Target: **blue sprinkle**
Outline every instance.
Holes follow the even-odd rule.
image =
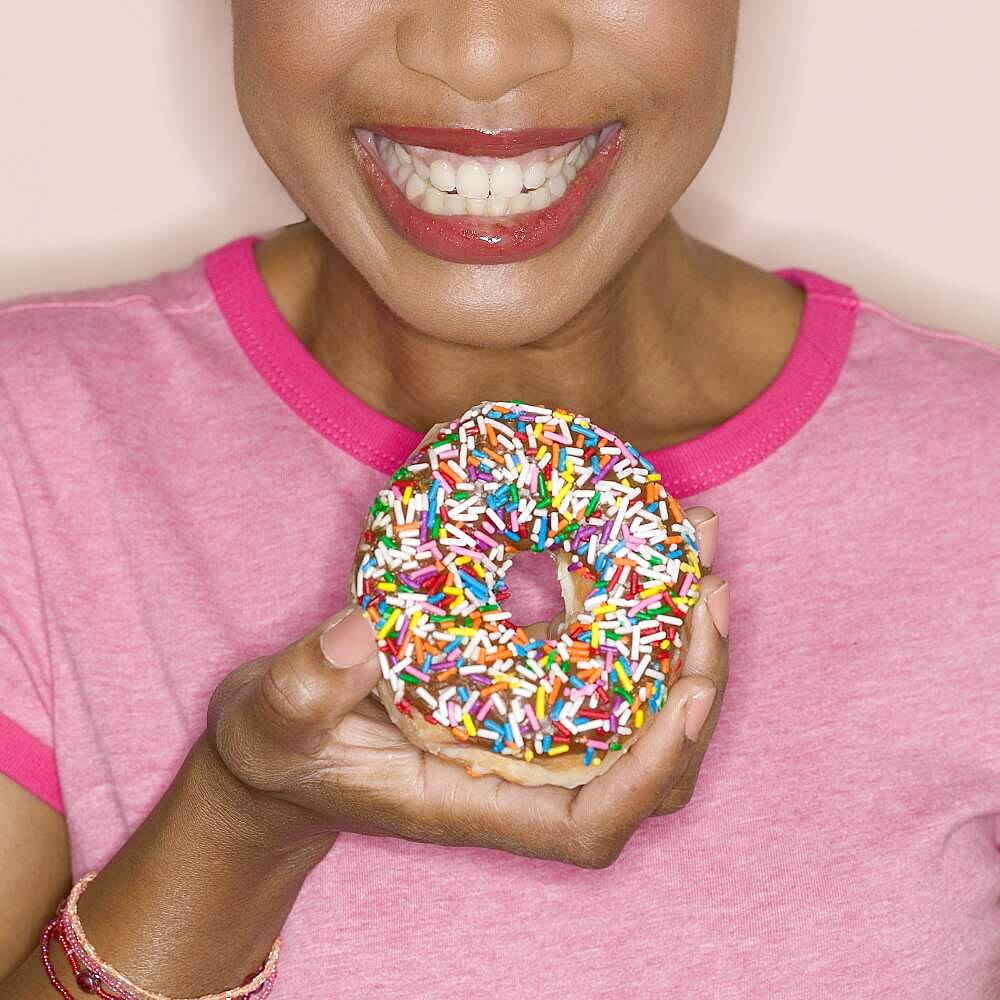
[[[545,734],[542,741],[543,752],[547,752],[551,748],[552,738],[550,734]]]
[[[584,765],[589,767],[594,756],[594,750],[592,747],[588,747],[585,752],[584,759]]]

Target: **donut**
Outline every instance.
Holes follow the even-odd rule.
[[[517,401],[483,401],[446,425],[437,425],[378,493],[367,512],[352,571],[349,597],[361,607],[375,630],[380,677],[373,694],[412,743],[466,767],[471,775],[494,774],[518,784],[580,786],[608,769],[626,752],[665,701],[683,665],[689,609],[697,599],[701,571],[694,528],[651,465],[632,445],[578,413]],[[551,636],[515,622],[503,605],[511,596],[504,577],[520,551],[547,552],[554,560],[565,607],[565,626]]]

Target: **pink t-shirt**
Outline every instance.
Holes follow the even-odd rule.
[[[646,454],[675,496],[721,512],[718,570],[732,586],[731,677],[718,725],[690,805],[643,823],[613,867],[594,871],[486,851],[345,834],[308,878],[287,923],[275,998],[729,998],[1000,997],[1000,537],[998,533],[1000,352],[973,340],[906,322],[816,272],[777,272],[809,293],[797,340],[780,373],[759,397],[723,424],[692,440]],[[279,649],[342,607],[360,519],[375,492],[421,437],[357,400],[318,364],[284,321],[256,268],[250,235],[216,249],[184,269],[115,287],[22,298],[0,310],[0,769],[67,816],[74,877],[107,861],[160,797],[203,725],[208,698],[219,679],[244,661]],[[529,576],[522,595],[541,601],[537,576]]]

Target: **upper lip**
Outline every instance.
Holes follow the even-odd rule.
[[[405,145],[420,146],[448,151],[467,156],[511,157],[547,146],[555,146],[590,135],[612,122],[567,127],[543,127],[486,132],[471,128],[457,127],[400,125],[388,123],[376,123],[359,126]]]

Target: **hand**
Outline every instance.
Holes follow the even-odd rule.
[[[643,818],[678,809],[688,801],[719,709],[727,675],[727,644],[714,625],[705,599],[725,585],[719,577],[704,576],[698,601],[689,613],[690,635],[683,671],[645,733],[607,773],[574,790],[554,786],[522,787],[495,776],[471,777],[462,767],[424,752],[406,740],[369,693],[379,678],[373,633],[366,617],[355,608],[345,609],[279,653],[247,663],[226,677],[213,694],[209,709],[208,739],[231,774],[245,785],[271,799],[295,806],[305,832],[355,832],[450,845],[481,846],[593,868],[610,866]],[[688,514],[702,535],[711,511],[695,507]],[[695,740],[685,736],[685,723],[704,719],[709,698],[711,710]]]

